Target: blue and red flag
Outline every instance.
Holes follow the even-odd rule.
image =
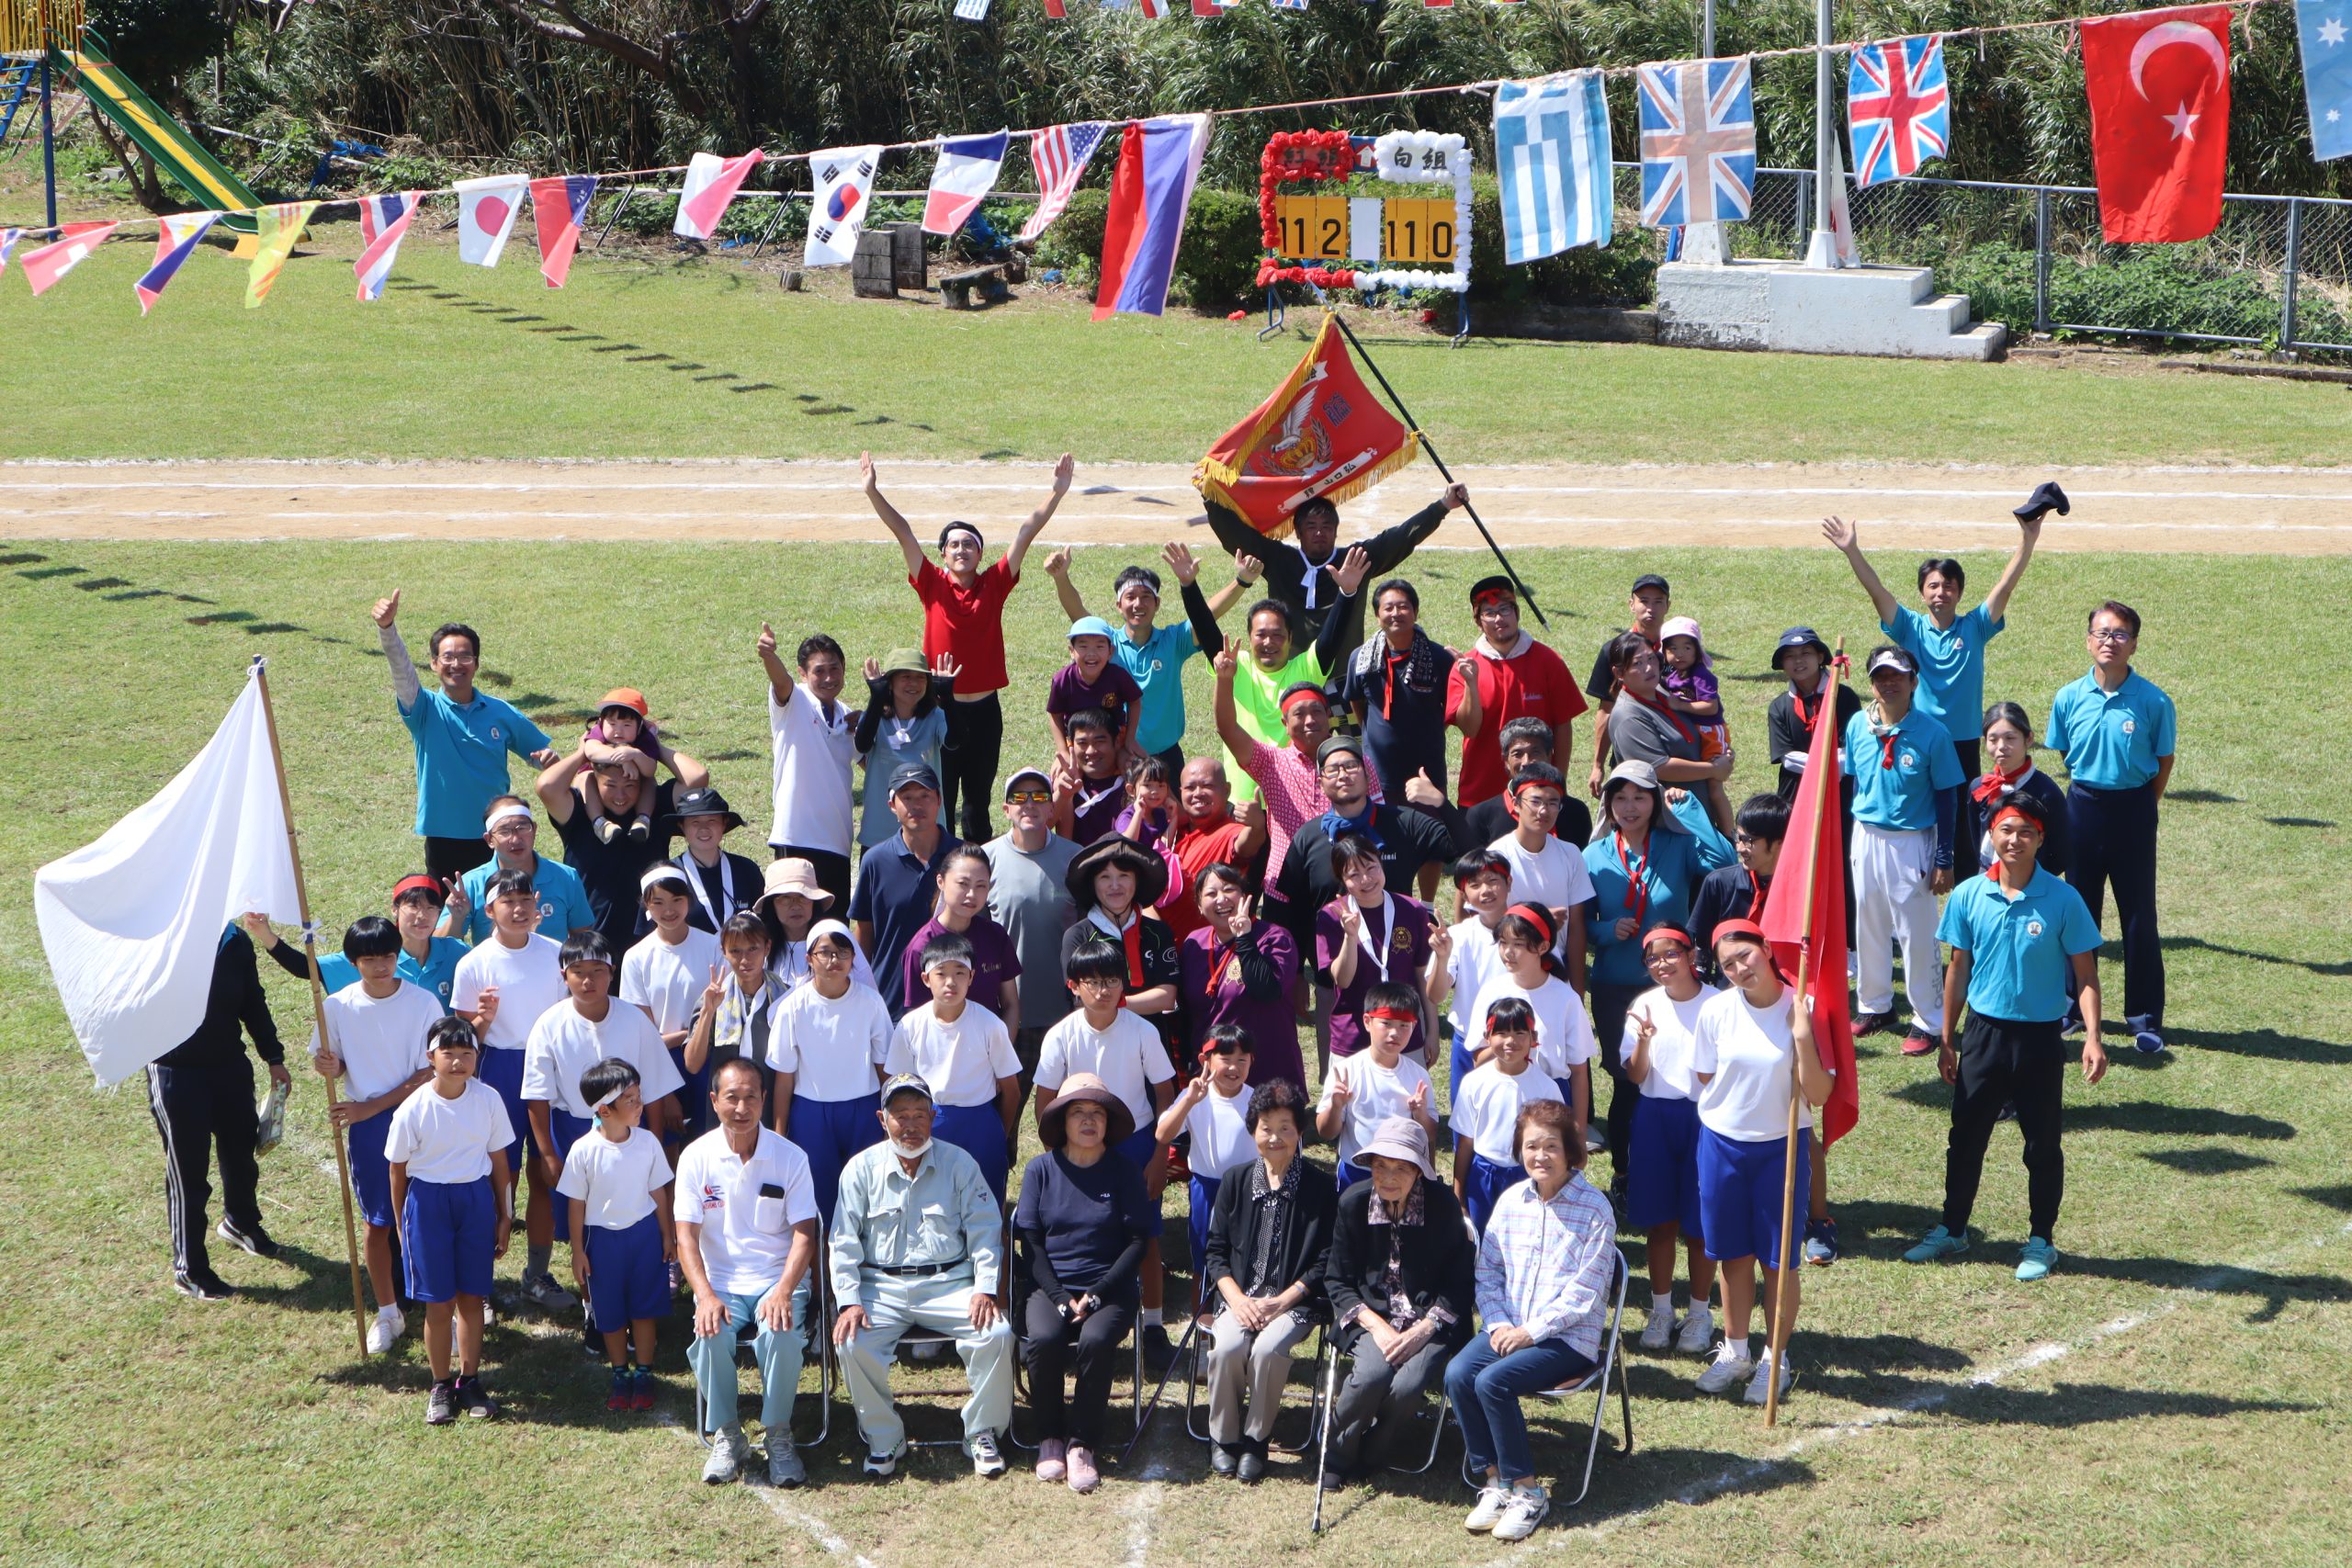
[[[1851,55],[1848,87],[1849,134],[1857,187],[1865,188],[1888,179],[1915,175],[1927,160],[1945,156],[1950,141],[1950,96],[1940,36],[1929,35],[1858,45]]]
[[[199,211],[160,218],[153,263],[134,287],[144,317],[209,230],[223,215],[218,211]]]
[[[1186,214],[1210,135],[1210,116],[1200,114],[1133,122],[1125,128],[1113,180],[1093,320],[1117,312],[1162,314]]]
[[[379,301],[395,261],[397,252],[423,193],[412,191],[368,196],[360,202],[360,223],[364,249],[353,266],[357,284],[356,298],[360,302]]]
[[[541,272],[548,288],[561,288],[568,275],[597,185],[595,176],[552,176],[534,180],[529,187],[536,221],[537,244],[542,255]]]

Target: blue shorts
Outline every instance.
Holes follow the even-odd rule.
[[[667,1048],[673,1065],[683,1080],[683,1086],[673,1093],[678,1101],[681,1125],[687,1141],[715,1128],[717,1122],[709,1099],[709,1075],[712,1067],[707,1054],[701,1068],[688,1072],[684,1062],[684,1045]]]
[[[530,1123],[521,1094],[526,1052],[522,1048],[483,1047],[478,1053],[476,1077],[498,1092],[517,1138],[506,1150],[510,1178],[519,1186],[524,1173],[523,1151],[528,1143]]]
[[[388,1229],[394,1224],[388,1159],[384,1154],[394,1112],[389,1110],[351,1124],[346,1131],[351,1186],[364,1223],[373,1229]]]
[[[491,1179],[484,1176],[468,1183],[447,1184],[412,1179],[407,1184],[401,1227],[408,1294],[413,1299],[426,1303],[448,1303],[460,1295],[488,1297],[491,1289],[494,1261],[496,1213]]]
[[[600,1333],[617,1332],[638,1320],[666,1316],[671,1297],[658,1216],[650,1213],[634,1224],[624,1229],[587,1226],[588,1291],[595,1329]]]
[[[1196,1173],[1189,1178],[1188,1233],[1191,1247],[1191,1267],[1197,1282],[1204,1279],[1205,1254],[1213,1208],[1222,1178],[1202,1176]],[[1199,1292],[1199,1304],[1204,1307],[1213,1305],[1216,1298],[1203,1283]]]
[[[821,1224],[829,1227],[835,1204],[841,1171],[856,1153],[882,1140],[883,1133],[878,1118],[879,1092],[844,1100],[820,1100],[795,1094],[787,1113],[787,1137],[807,1156]]]
[[[1700,1202],[1697,1153],[1700,1124],[1695,1100],[1642,1095],[1634,1102],[1631,1123],[1625,1224],[1631,1228],[1643,1230],[1675,1224],[1686,1239],[1698,1239],[1704,1234]]]
[[[933,1130],[935,1138],[959,1146],[975,1158],[1001,1208],[1004,1200],[1010,1156],[1002,1119],[994,1101],[970,1106],[936,1105]]]
[[[1116,1151],[1126,1158],[1140,1172],[1147,1172],[1157,1152],[1156,1127],[1149,1125],[1138,1128],[1127,1138],[1116,1146]]]
[[[573,1145],[594,1127],[593,1121],[574,1117],[551,1103],[548,1107],[554,1147],[559,1156],[567,1156]],[[554,1239],[567,1242],[570,1238],[570,1200],[560,1193],[551,1193],[554,1223]]]
[[[1453,1100],[1474,1067],[1472,1054],[1463,1030],[1457,1027],[1453,1031],[1449,1061],[1448,1104],[1452,1105]]]
[[[1334,1173],[1339,1191],[1343,1192],[1354,1183],[1366,1179],[1369,1171],[1347,1160],[1341,1159],[1336,1162]]]
[[[1464,1184],[1464,1211],[1474,1229],[1481,1235],[1498,1200],[1504,1190],[1527,1178],[1523,1168],[1517,1164],[1498,1164],[1473,1151]]]
[[[1718,1261],[1755,1257],[1769,1269],[1777,1267],[1781,1239],[1780,1220],[1785,1180],[1785,1137],[1752,1143],[1730,1139],[1702,1124],[1698,1134],[1696,1163],[1702,1235],[1706,1256]],[[1798,1224],[1803,1224],[1809,1178],[1810,1128],[1800,1128],[1797,1142],[1795,1181]],[[1792,1264],[1803,1260],[1792,1253]]]

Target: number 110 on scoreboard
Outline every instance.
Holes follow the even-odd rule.
[[[1456,254],[1456,206],[1452,198],[1282,196],[1277,197],[1277,222],[1285,255],[1303,261],[1347,261],[1403,264],[1419,266],[1452,266]]]

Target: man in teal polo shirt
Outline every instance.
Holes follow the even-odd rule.
[[[425,840],[426,872],[448,884],[490,858],[490,846],[479,836],[485,805],[509,789],[508,755],[521,756],[542,769],[556,760],[548,736],[514,705],[477,692],[473,684],[480,660],[479,636],[469,626],[447,622],[433,633],[427,652],[439,689],[424,689],[395,623],[401,593],[397,591],[375,604],[372,613],[390,670],[398,710],[411,735],[416,760],[418,800],[414,832]]]
[[[1201,650],[1190,616],[1162,626],[1155,622],[1161,602],[1161,579],[1148,567],[1130,565],[1117,573],[1113,592],[1122,625],[1111,640],[1114,657],[1144,693],[1136,741],[1140,751],[1159,756],[1173,776],[1182,773],[1185,759],[1182,745],[1187,724],[1182,682],[1184,664]],[[1074,622],[1090,615],[1082,597],[1069,580],[1071,550],[1057,549],[1045,562],[1063,610]],[[1205,601],[1209,619],[1218,619],[1259,577],[1263,568],[1255,558],[1237,555],[1237,578]],[[1196,591],[1197,566],[1188,547],[1172,541],[1162,548],[1162,557],[1184,591]]]
[[[463,908],[453,911],[446,934],[459,936],[469,944],[478,944],[491,934],[492,923],[487,908],[489,880],[502,870],[518,871],[531,877],[537,896],[539,917],[537,932],[560,943],[575,931],[596,927],[595,917],[579,873],[567,863],[545,859],[536,854],[536,819],[529,807],[518,795],[502,795],[493,798],[485,808],[482,838],[492,852],[488,861],[465,872],[460,881]]]
[[[1893,1010],[1893,949],[1900,944],[1912,1019],[1901,1050],[1915,1057],[1933,1050],[1944,1020],[1940,963],[1936,941],[1937,897],[1952,886],[1954,829],[1958,797],[1966,777],[1943,724],[1914,705],[1919,681],[1911,654],[1885,645],[1872,651],[1866,665],[1874,700],[1849,720],[1843,732],[1844,769],[1854,784],[1853,840],[1849,852],[1856,912],[1857,1036],[1888,1027]]]
[[[2093,670],[2056,694],[2046,730],[2047,744],[2065,760],[2070,778],[2067,800],[2072,843],[2068,877],[2098,921],[2109,886],[2113,888],[2124,947],[2124,1017],[2143,1052],[2161,1051],[2165,977],[2155,905],[2158,812],[2173,767],[2177,717],[2172,699],[2130,667],[2141,632],[2141,615],[2130,605],[2109,600],[2091,613],[2086,641]]]
[[[1983,876],[1971,876],[1953,893],[1938,936],[1953,950],[1947,974],[1939,1068],[1953,1090],[1942,1223],[1904,1255],[1906,1261],[1926,1262],[1967,1251],[1967,1228],[1990,1135],[2006,1105],[2014,1105],[2029,1180],[2029,1233],[2016,1274],[2023,1282],[2045,1279],[2058,1257],[2052,1239],[2064,1191],[2064,1158],[2060,1142],[2064,1074],[2063,1020],[2073,1005],[2091,1022],[2081,1057],[2085,1081],[2098,1084],[2108,1065],[2098,1038],[2100,1002],[2097,969],[2100,928],[2079,893],[2036,863],[2048,829],[2041,802],[2019,792],[1995,806],[1989,829],[1997,863]],[[1954,1030],[1963,1001],[1969,1015],[1964,1032]]]

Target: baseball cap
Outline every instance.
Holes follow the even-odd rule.
[[[1645,573],[1635,578],[1630,592],[1636,594],[1650,589],[1670,595],[1670,587],[1666,578],[1655,573]]]
[[[597,705],[598,712],[618,706],[634,712],[642,719],[650,716],[647,700],[638,689],[620,687],[607,692]]]
[[[931,767],[919,762],[908,762],[900,765],[890,776],[887,795],[893,797],[906,788],[919,785],[938,794],[941,787],[936,774]]]

